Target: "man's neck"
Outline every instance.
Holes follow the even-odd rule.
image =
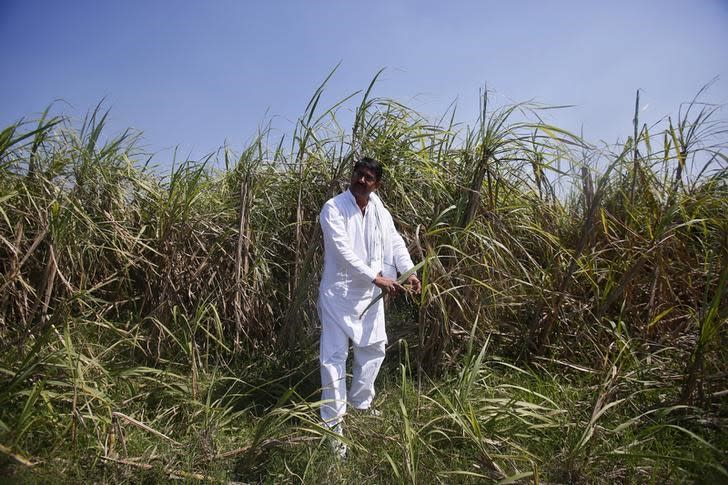
[[[363,215],[364,213],[369,201],[369,196],[363,197],[365,196],[356,195],[352,193],[354,197],[356,203],[362,212]]]
[[[362,197],[355,197],[356,202],[360,209],[364,210],[369,202],[369,198],[367,196],[366,198]]]

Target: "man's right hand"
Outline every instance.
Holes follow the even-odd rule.
[[[405,288],[395,280],[393,279],[382,276],[381,272],[373,281],[374,284],[381,289],[384,293],[395,295],[399,292],[405,290]]]

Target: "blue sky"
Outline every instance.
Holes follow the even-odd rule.
[[[706,82],[720,76],[703,99],[712,103],[728,104],[728,0],[660,1],[358,1],[87,1],[0,0],[0,42],[4,47],[4,68],[0,80],[0,123],[4,126],[21,118],[32,118],[57,99],[56,111],[78,118],[104,98],[111,111],[111,129],[119,131],[129,127],[144,131],[144,145],[161,164],[170,159],[175,145],[184,156],[203,157],[226,142],[237,151],[243,147],[262,122],[270,118],[278,133],[289,133],[318,85],[338,62],[342,63],[327,88],[325,101],[330,103],[366,86],[380,68],[386,68],[373,94],[398,99],[436,120],[456,98],[459,121],[472,123],[478,115],[478,91],[487,83],[496,104],[530,100],[553,105],[572,104],[576,107],[551,113],[549,121],[570,130],[581,130],[591,141],[624,139],[630,133],[635,91],[641,88],[642,120],[655,123],[666,115],[676,115],[680,102],[689,101]]]

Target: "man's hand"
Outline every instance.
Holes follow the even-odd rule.
[[[416,274],[411,274],[413,275],[410,275],[407,281],[410,286],[411,284],[412,291],[419,294],[421,291],[421,283],[419,279],[417,278]]]
[[[372,281],[378,287],[385,293],[395,295],[400,291],[404,291],[405,289],[402,285],[398,284],[396,280],[382,276],[381,273]]]

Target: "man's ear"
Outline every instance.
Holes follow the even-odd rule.
[[[375,182],[373,186],[372,192],[376,191],[379,187],[381,184],[381,180],[376,182]]]

